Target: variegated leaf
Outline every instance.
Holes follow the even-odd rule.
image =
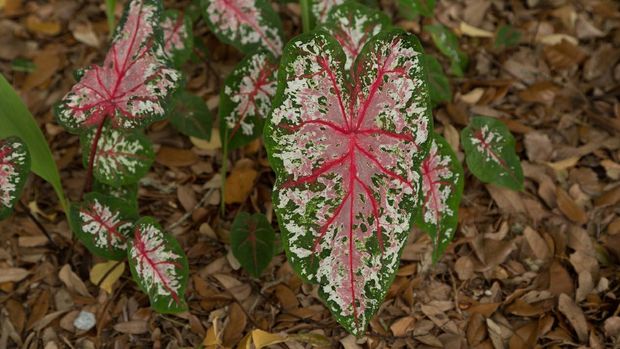
[[[127,10],[117,29],[113,43],[105,59],[103,66],[94,66],[86,70],[80,80],[64,98],[56,108],[57,120],[71,132],[80,133],[84,130],[100,124],[106,119],[110,119],[115,128],[134,128],[144,126],[150,122],[163,118],[165,114],[164,99],[175,89],[180,76],[180,72],[167,67],[167,62],[161,46],[162,38],[160,24],[160,13],[161,1],[153,0],[133,0],[128,3]]]
[[[319,285],[319,293],[338,320],[347,330],[357,335],[363,334],[367,323],[379,307],[393,279],[419,196],[420,175],[417,171],[428,150],[432,121],[421,47],[416,37],[399,30],[380,33],[368,42],[360,54],[353,70],[358,73],[351,79],[345,67],[346,56],[339,43],[328,34],[322,31],[302,35],[287,44],[278,76],[278,87],[273,108],[265,128],[265,140],[271,163],[277,175],[273,201],[283,235],[283,244],[293,268],[305,279]]]
[[[136,212],[138,212],[138,183],[134,183],[130,184],[124,186],[116,187],[94,180],[93,185],[93,192],[104,193],[109,196],[120,199],[126,202]]]
[[[391,27],[390,19],[383,12],[374,10],[356,2],[351,1],[333,8],[328,17],[324,27],[342,46],[347,57],[345,65],[345,69],[350,69],[365,44],[374,36],[380,32],[386,30]]]
[[[275,94],[277,64],[271,54],[265,51],[260,51],[242,60],[228,77],[220,95],[220,129],[222,140],[228,140],[229,149],[238,148],[261,136],[264,125],[264,119],[270,111],[272,99]]]
[[[421,167],[422,181],[422,208],[416,213],[415,224],[421,229],[428,233],[432,240],[434,248],[433,255],[433,261],[437,260],[444,252],[447,246],[453,238],[458,221],[458,210],[464,186],[464,180],[463,169],[449,143],[439,135],[434,134],[430,150]]]
[[[315,25],[319,25],[323,23],[327,20],[331,10],[337,6],[344,4],[347,0],[310,0],[310,8],[312,16],[312,21]]]
[[[187,310],[187,305],[184,298],[188,279],[189,268],[187,258],[179,243],[169,234],[164,231],[154,218],[143,217],[135,224],[133,240],[129,242],[128,250],[129,266],[134,279],[140,287],[149,297],[152,308],[161,313],[177,313]]]
[[[241,212],[236,216],[231,228],[230,234],[231,248],[234,256],[248,273],[254,277],[258,278],[274,257],[274,247],[275,233],[270,223],[265,215],[258,213],[252,215],[246,212]]]
[[[434,25],[428,25],[424,26],[424,31],[429,33],[439,51],[450,59],[451,63],[451,70],[453,74],[460,77],[463,76],[469,61],[468,56],[460,49],[457,36],[452,31],[452,30],[441,24],[436,24]]]
[[[167,10],[162,14],[161,26],[163,30],[164,39],[163,40],[163,48],[164,52],[172,61],[175,67],[181,67],[189,58],[192,52],[194,39],[192,29],[193,31],[191,18],[187,15],[183,15],[178,10]]]
[[[212,130],[213,117],[204,100],[200,97],[183,90],[179,90],[173,97],[173,107],[169,115],[169,120],[179,132],[191,137],[209,140],[211,136]]]
[[[30,155],[26,145],[19,137],[9,137],[0,141],[0,219],[3,219],[10,215],[16,202],[18,201],[24,186],[30,170]]]
[[[258,48],[262,47],[268,50],[275,56],[280,56],[283,45],[283,33],[280,19],[267,0],[201,0],[203,11],[203,16],[210,28],[220,40],[235,47],[246,54],[252,53]]]
[[[83,162],[85,167],[89,168],[89,155],[92,148],[96,145],[96,152],[93,161],[93,174],[96,179],[101,182],[115,187],[119,187],[125,185],[135,183],[148,172],[154,158],[154,153],[150,141],[139,130],[131,131],[125,131],[113,128],[108,125],[104,125],[102,129],[98,142],[94,146],[93,141],[96,137],[98,130],[93,129],[81,135],[80,140],[82,146]]]
[[[71,207],[70,214],[71,226],[76,235],[80,240],[93,254],[107,259],[120,260],[126,257],[127,240],[131,238],[133,225],[137,218],[137,210],[129,205],[126,201],[117,198],[102,194],[93,192],[85,195],[84,200],[79,205],[75,204]]]
[[[482,182],[495,184],[506,187],[513,190],[522,190],[524,178],[520,162],[515,150],[515,142],[514,138],[506,126],[502,121],[492,118],[479,116],[471,119],[469,125],[461,131],[461,142],[465,152],[466,162],[470,171]]]

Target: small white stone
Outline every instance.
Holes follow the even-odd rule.
[[[74,325],[76,329],[84,331],[88,331],[93,328],[96,324],[96,319],[94,314],[90,312],[86,311],[80,311],[80,312],[74,321]]]

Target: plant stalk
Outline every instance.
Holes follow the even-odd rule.
[[[111,38],[114,34],[115,26],[115,18],[116,0],[106,0],[106,13],[109,30],[109,35]]]
[[[223,147],[223,154],[221,170],[221,178],[222,182],[221,187],[221,192],[220,207],[221,215],[224,216],[226,207],[225,198],[225,194],[226,186],[225,188],[227,170],[228,154],[228,144],[229,140],[228,133],[228,127],[226,127],[224,132]]]
[[[308,33],[311,29],[311,5],[310,0],[300,0],[300,4],[302,21],[302,27],[303,33]]]
[[[85,193],[92,191],[93,178],[94,162],[97,151],[98,145],[102,132],[103,127],[106,121],[107,117],[104,117],[100,124],[99,124],[94,138],[92,143],[89,155],[88,166],[85,180],[83,189],[80,197],[80,201],[81,201]]]

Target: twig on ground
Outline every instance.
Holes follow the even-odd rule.
[[[25,206],[22,202],[18,200],[18,204],[23,212],[27,214],[29,218],[33,221],[40,231],[44,234],[51,244],[54,247],[59,249],[60,248],[53,240],[51,236],[47,230],[42,224],[31,212],[29,208]]]
[[[166,228],[167,230],[171,230],[175,228],[176,228],[182,224],[189,218],[190,218],[194,211],[203,206],[210,197],[216,190],[216,188],[211,188],[206,192],[198,203],[188,212],[187,212],[176,221]]]

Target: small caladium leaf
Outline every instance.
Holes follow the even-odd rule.
[[[57,120],[71,132],[78,133],[93,126],[98,125],[106,119],[110,119],[114,128],[133,128],[145,126],[150,122],[164,118],[164,100],[175,89],[180,77],[180,72],[167,67],[167,62],[161,48],[160,13],[161,1],[151,0],[132,0],[128,4],[127,10],[118,27],[114,40],[102,66],[94,66],[84,71],[80,80],[56,107]]]
[[[351,1],[333,8],[328,17],[324,26],[325,30],[329,32],[342,46],[347,58],[345,65],[345,69],[350,69],[361,50],[368,41],[378,33],[391,27],[390,19],[383,12],[371,9],[361,4]]]
[[[230,235],[232,252],[235,257],[247,272],[254,277],[258,278],[271,261],[274,254],[274,246],[275,234],[273,228],[264,215],[259,213],[252,215],[246,212],[241,212],[236,216],[231,228]]]
[[[249,54],[253,52],[258,48],[264,48],[268,50],[275,56],[280,56],[283,45],[283,33],[280,19],[267,0],[200,0],[203,8],[203,16],[210,28],[220,40],[235,47],[244,53]]]
[[[96,255],[107,259],[120,260],[126,257],[127,240],[131,238],[133,226],[138,217],[137,210],[130,206],[126,201],[110,196],[93,192],[85,195],[83,201],[79,204],[72,205],[70,212],[71,225],[76,235],[84,245],[88,248],[90,252]]]
[[[424,58],[426,69],[428,74],[428,78],[430,90],[430,95],[433,105],[437,105],[442,102],[452,101],[452,92],[449,79],[445,74],[439,61],[434,57],[430,55],[425,55]]]
[[[178,68],[182,66],[187,61],[191,55],[193,47],[193,31],[191,18],[187,15],[182,14],[176,10],[167,10],[162,14],[161,25],[163,32],[163,48],[164,52],[172,61],[174,66]]]
[[[319,293],[339,322],[354,335],[363,335],[367,323],[379,307],[393,279],[419,197],[420,176],[417,171],[428,150],[432,119],[421,46],[417,38],[400,30],[379,33],[366,44],[355,63],[353,78],[345,67],[346,56],[338,42],[325,32],[317,31],[302,35],[287,44],[278,75],[278,86],[273,108],[265,128],[265,139],[270,161],[277,175],[273,200],[283,234],[283,243],[290,263],[305,280],[319,284]]]
[[[229,149],[237,148],[247,144],[261,135],[264,124],[264,119],[270,111],[272,99],[275,94],[276,84],[276,73],[278,66],[272,55],[265,51],[259,51],[242,60],[226,79],[224,89],[221,90],[219,116],[220,114],[220,130],[222,140],[228,140]]]
[[[433,262],[437,261],[453,238],[458,221],[458,209],[464,186],[464,178],[463,169],[449,143],[439,135],[435,134],[428,155],[424,160],[421,167],[423,200],[422,207],[415,216],[415,224],[432,238],[434,248],[433,255]]]
[[[140,287],[149,297],[152,308],[161,313],[177,313],[187,310],[187,304],[184,298],[188,280],[189,268],[187,258],[182,248],[172,235],[165,232],[153,217],[143,217],[135,224],[133,240],[129,241],[128,252],[129,264],[132,275]]]
[[[173,106],[169,115],[169,120],[178,131],[188,136],[209,140],[211,136],[213,117],[206,104],[202,98],[180,89],[173,97]]]
[[[427,17],[432,17],[433,15],[436,3],[436,0],[400,0],[400,4],[407,9],[411,16],[415,16],[420,15]]]
[[[459,76],[463,76],[468,64],[468,58],[466,54],[460,50],[458,40],[455,34],[448,28],[440,24],[435,25],[428,25],[424,26],[424,30],[430,34],[435,44],[441,53],[448,57],[451,61],[451,70],[454,75]]]
[[[506,187],[513,190],[522,190],[524,179],[520,161],[515,150],[515,140],[505,124],[499,120],[488,117],[475,117],[470,120],[469,125],[461,131],[461,141],[466,157],[466,162],[471,172],[482,182],[495,184]]]
[[[30,171],[30,155],[26,145],[19,137],[9,137],[0,141],[0,219],[3,219],[10,215],[16,202],[18,201]]]
[[[125,201],[129,206],[133,208],[135,212],[138,212],[138,183],[134,183],[123,186],[117,187],[111,186],[98,181],[95,179],[93,183],[93,192],[102,193],[109,196]]]
[[[154,153],[151,143],[141,131],[126,131],[115,129],[108,125],[104,125],[96,146],[96,151],[93,162],[93,175],[100,182],[116,187],[135,183],[148,172],[154,158]],[[93,146],[98,130],[93,129],[80,136],[84,167],[89,168],[89,155]]]

